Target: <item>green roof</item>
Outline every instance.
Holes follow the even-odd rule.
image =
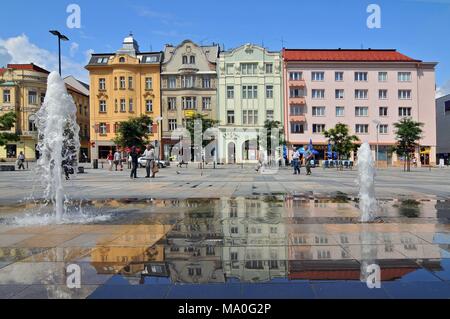
[[[0,86],[16,86],[16,83],[11,81],[7,82],[5,82],[1,83],[0,81]]]

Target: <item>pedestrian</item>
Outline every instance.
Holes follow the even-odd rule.
[[[155,159],[155,155],[154,148],[152,145],[148,145],[146,151],[145,151],[143,156],[146,161],[146,174],[147,172],[146,178],[154,178],[153,173],[152,174]]]
[[[301,155],[299,150],[296,150],[293,154],[293,161],[294,175],[299,175],[301,174],[300,165],[300,157]]]
[[[313,158],[313,153],[309,148],[309,146],[306,146],[305,149],[304,157],[305,159],[305,165],[307,173],[307,175],[312,175],[311,166],[311,162]]]
[[[121,168],[120,170],[123,171],[122,157],[122,153],[121,153],[118,148],[114,154],[114,159],[115,171],[118,171],[119,164]]]
[[[112,171],[113,166],[114,156],[112,150],[110,150],[108,155],[107,158],[109,166],[109,171]]]
[[[23,152],[20,152],[19,156],[18,157],[18,169],[19,171],[22,167],[22,169],[25,170],[24,161],[25,163],[25,154],[24,156]]]
[[[138,154],[135,146],[133,146],[129,155],[131,159],[132,168],[130,176],[131,179],[135,179],[138,178],[137,175],[138,162],[139,154]]]

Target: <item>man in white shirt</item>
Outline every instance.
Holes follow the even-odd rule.
[[[294,175],[300,175],[300,158],[301,154],[300,154],[299,150],[296,150],[293,155],[293,159]]]
[[[151,171],[153,167],[155,156],[154,148],[152,145],[148,145],[146,151],[145,151],[143,156],[146,160],[146,170],[147,176],[144,178],[150,178],[151,176]]]

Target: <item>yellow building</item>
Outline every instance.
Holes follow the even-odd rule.
[[[140,52],[138,44],[131,35],[124,39],[123,47],[115,53],[93,54],[89,63],[86,67],[90,74],[90,98],[91,110],[90,114],[91,130],[91,143],[92,159],[103,159],[107,157],[109,152],[115,149],[114,139],[118,130],[120,123],[128,120],[133,117],[139,117],[145,114],[153,119],[153,125],[149,128],[150,138],[159,148],[160,142],[160,128],[159,124],[161,120],[160,71],[163,52]]]
[[[0,147],[0,160],[15,161],[21,151],[25,154],[26,160],[33,161],[38,158],[38,154],[36,150],[38,134],[34,123],[35,115],[44,101],[47,87],[47,79],[50,72],[34,64],[10,64],[5,68],[0,69],[0,115],[10,112],[15,112],[17,117],[16,126],[10,131],[16,133],[20,136],[20,140],[16,142],[11,142],[5,147]],[[68,91],[72,96],[76,105],[89,112],[89,90],[83,92],[74,85],[67,85]],[[81,128],[89,127],[89,116],[77,113],[77,121]],[[89,149],[89,135],[85,136],[86,130],[80,130],[80,140],[83,147]],[[89,87],[85,84],[78,81],[81,86]]]

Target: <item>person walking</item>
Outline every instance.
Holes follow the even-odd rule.
[[[114,159],[115,171],[118,171],[118,168],[120,165],[121,169],[119,170],[123,171],[122,157],[122,153],[117,149],[115,153],[114,154]]]
[[[18,157],[18,170],[22,169],[25,170],[24,161],[25,163],[25,155],[22,153],[24,152],[20,152],[19,156]]]
[[[148,145],[146,150],[144,153],[143,157],[145,158],[146,162],[146,174],[147,172],[146,178],[154,178],[152,173],[155,157],[154,147],[152,145]]]
[[[299,175],[301,174],[300,167],[300,155],[301,157],[299,150],[296,150],[293,155],[293,159],[294,175]]]
[[[311,162],[313,158],[313,153],[309,148],[309,146],[306,146],[305,149],[304,157],[305,159],[305,163],[306,171],[307,175],[312,175],[311,166]]]
[[[133,146],[129,155],[131,159],[132,168],[130,176],[131,179],[135,179],[138,178],[137,175],[138,162],[139,154],[138,154],[135,146]]]
[[[113,165],[114,156],[112,150],[110,150],[108,155],[107,158],[109,166],[109,171],[112,171]]]

